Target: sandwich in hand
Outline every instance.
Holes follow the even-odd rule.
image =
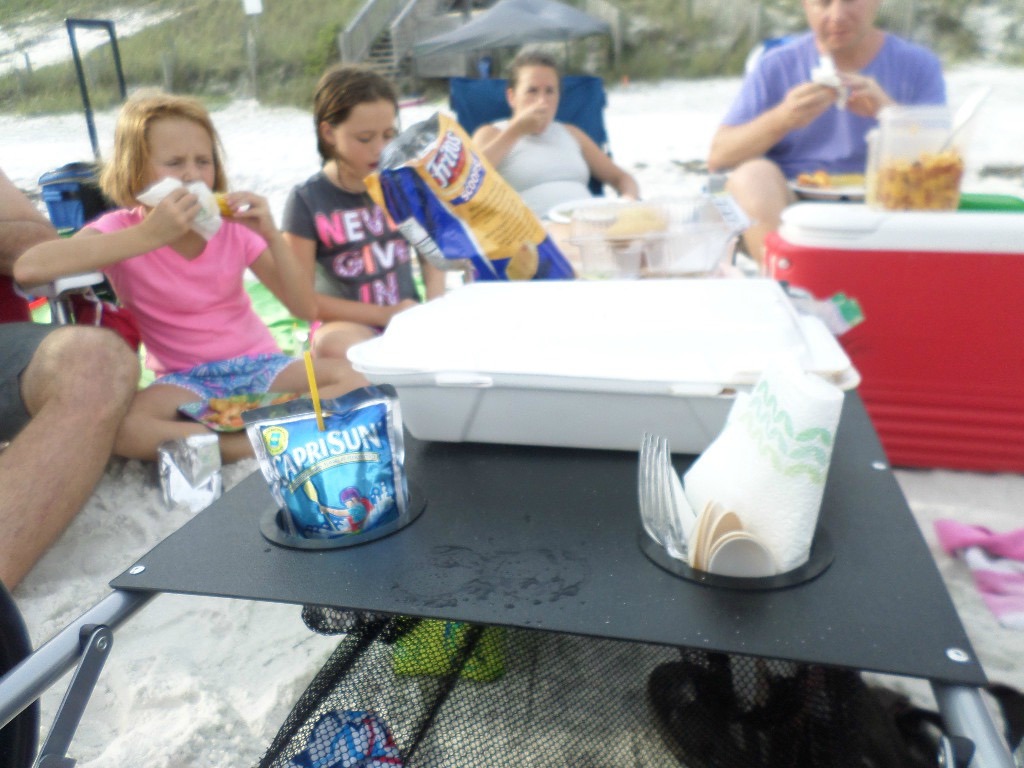
[[[819,59],[818,65],[811,70],[811,81],[837,90],[838,98],[836,104],[837,108],[844,109],[849,95],[849,90],[844,84],[831,56],[823,54]]]

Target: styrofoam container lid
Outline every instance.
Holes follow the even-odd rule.
[[[989,253],[1024,254],[1024,213],[973,211],[888,211],[872,209],[863,204],[824,202],[806,202],[792,205],[783,212],[779,236],[792,245],[820,248],[837,248],[845,250],[891,250],[925,252]]]
[[[348,350],[354,367],[375,382],[486,386],[491,376],[523,387],[686,394],[715,394],[729,388],[753,384],[767,365],[783,355],[792,355],[805,370],[817,372],[843,386],[855,386],[858,379],[845,353],[819,319],[798,315],[775,280],[735,279],[492,282],[471,284],[440,298],[396,315],[383,335]]]

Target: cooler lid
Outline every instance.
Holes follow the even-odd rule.
[[[799,315],[776,281],[760,279],[487,282],[472,284],[396,316],[383,335],[348,350],[355,368],[376,382],[486,386],[497,378],[522,387],[565,388],[679,394],[717,394],[724,388],[752,385],[770,363],[788,354],[807,370],[820,373],[843,386],[855,386],[857,377],[846,354],[818,319]]]
[[[788,243],[799,246],[848,250],[891,250],[925,252],[994,253],[1024,254],[1024,213],[985,211],[954,211],[948,212],[875,210],[864,204],[825,202],[804,202],[792,205],[783,212],[779,235]]]

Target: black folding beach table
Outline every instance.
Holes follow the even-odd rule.
[[[682,577],[657,564],[645,551],[637,500],[637,454],[632,452],[489,444],[429,442],[406,438],[406,466],[414,501],[426,502],[425,512],[409,526],[377,541],[336,550],[299,550],[272,544],[260,533],[260,521],[275,508],[263,476],[254,473],[115,578],[107,611],[115,622],[153,595],[165,592],[327,606],[714,651],[905,676],[929,680],[949,734],[969,737],[977,746],[972,766],[1012,768],[1012,759],[985,706],[978,688],[988,683],[931,555],[893,475],[858,394],[850,392],[845,400],[815,539],[819,557],[827,549],[821,572],[794,585],[770,589],[720,587]],[[6,679],[0,687],[0,715],[9,690]],[[684,469],[692,457],[674,456],[677,469]],[[103,622],[94,614],[79,621]]]

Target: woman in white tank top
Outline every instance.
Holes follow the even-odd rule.
[[[480,150],[537,215],[543,219],[553,206],[589,196],[588,179],[592,176],[613,187],[622,198],[639,199],[639,189],[635,179],[611,160],[589,136],[577,127],[553,120],[558,106],[560,76],[554,59],[540,52],[524,52],[513,61],[506,94],[513,114],[509,120],[482,126],[474,134],[473,139]]]

